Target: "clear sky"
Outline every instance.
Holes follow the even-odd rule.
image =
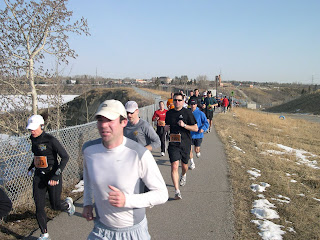
[[[210,79],[221,73],[223,80],[253,81],[264,82],[291,82],[308,83],[320,84],[320,0],[227,0],[223,1],[207,0],[90,0],[69,0],[68,9],[74,11],[74,19],[80,19],[82,15],[88,20],[91,36],[71,36],[70,41],[71,47],[76,50],[79,56],[76,60],[71,60],[65,74],[74,76],[80,74],[96,75],[96,71],[99,76],[115,78],[148,78],[166,76],[173,78],[177,76],[186,75],[193,79],[200,75],[205,75]]]

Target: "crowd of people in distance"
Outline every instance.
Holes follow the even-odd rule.
[[[161,156],[168,154],[171,165],[171,176],[175,191],[174,200],[182,199],[180,188],[186,184],[187,171],[195,169],[196,165],[193,156],[193,151],[198,159],[201,155],[200,149],[205,133],[211,133],[213,114],[219,106],[225,114],[230,107],[231,102],[226,96],[222,99],[212,96],[212,91],[204,91],[201,96],[199,89],[193,89],[187,97],[182,90],[172,94],[168,101],[159,101],[159,109],[154,112],[152,119],[156,125],[156,129],[149,123],[139,117],[139,107],[135,101],[128,101],[124,106],[119,100],[107,100],[101,103],[95,115],[100,138],[85,143],[82,148],[83,159],[83,172],[84,188],[82,216],[89,221],[95,220],[94,227],[86,239],[150,239],[145,212],[145,208],[165,203],[169,196],[167,187],[151,151],[160,148]],[[32,115],[27,122],[27,128],[30,132],[31,148],[34,156],[27,171],[27,175],[33,178],[33,196],[36,208],[36,217],[41,233],[39,240],[50,240],[45,209],[46,201],[46,193],[48,192],[51,209],[65,211],[71,216],[75,214],[75,208],[72,198],[68,197],[61,201],[62,183],[62,174],[69,160],[69,155],[57,138],[45,132],[45,119],[40,115]],[[0,217],[7,215],[12,206],[10,199],[6,195],[0,188]],[[178,170],[180,161],[182,170],[180,176]]]
[[[176,93],[171,93],[171,97],[167,101],[167,111],[164,107],[163,101],[159,103],[159,108],[153,115],[152,120],[156,122],[158,135],[161,140],[161,155],[165,157],[165,142],[168,138],[168,146],[167,150],[171,164],[171,176],[175,190],[174,200],[182,199],[180,187],[186,185],[186,174],[189,168],[191,170],[195,169],[195,162],[193,156],[193,151],[199,159],[201,155],[200,149],[205,133],[211,132],[213,115],[214,111],[221,107],[221,112],[226,113],[231,106],[231,101],[225,96],[222,98],[213,97],[211,91],[204,91],[201,96],[199,89],[189,90],[189,96],[186,96],[182,90]],[[180,160],[182,172],[179,177],[178,169]]]

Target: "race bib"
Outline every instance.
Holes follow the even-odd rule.
[[[181,134],[180,133],[178,134],[170,134],[170,138],[169,141],[172,142],[176,142],[180,143],[181,141]]]
[[[165,121],[161,120],[158,120],[158,126],[165,126]]]
[[[48,167],[47,158],[46,156],[34,156],[34,164],[36,168],[46,168]]]

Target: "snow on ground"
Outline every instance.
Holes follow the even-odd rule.
[[[267,187],[269,187],[271,186],[267,183],[261,182],[261,185],[257,184],[252,184],[250,187],[253,192],[264,192]]]
[[[270,203],[267,199],[258,199],[260,200],[255,200],[253,204],[253,209],[251,209],[251,213],[253,213],[257,218],[262,219],[271,219],[280,218],[277,212],[270,208],[276,208],[274,204]]]
[[[266,220],[253,220],[250,222],[252,222],[257,225],[260,231],[259,234],[262,238],[264,240],[281,240],[282,238],[281,234],[282,235],[285,234],[285,231],[281,230],[282,225],[278,225],[273,223],[273,222]]]
[[[236,147],[236,143],[234,139],[233,140],[231,136],[229,136],[230,140],[230,142],[231,146],[235,148],[237,150],[243,153],[245,153],[245,151],[244,151],[240,148],[237,146]]]
[[[289,197],[286,197],[281,195],[277,195],[278,198],[271,198],[271,200],[277,201],[281,203],[288,203],[289,204],[291,200]]]
[[[0,107],[0,111],[11,111],[16,107],[9,103],[13,100],[16,105],[18,105],[26,102],[30,102],[30,111],[31,109],[31,97],[24,96],[20,95],[0,95],[0,100],[2,103]],[[38,95],[38,105],[39,109],[44,108],[52,107],[53,106],[52,102],[55,97],[52,95]],[[61,104],[67,103],[67,102],[71,101],[79,95],[61,95]],[[10,102],[7,101],[8,97],[10,100]]]
[[[76,189],[72,190],[72,192],[83,192],[84,190],[84,182],[82,179],[76,186],[75,184]]]
[[[275,210],[276,206],[268,201],[263,194],[258,194],[259,200],[254,200],[253,204],[253,208],[251,209],[251,213],[255,215],[258,220],[252,220],[251,222],[257,225],[259,230],[259,234],[263,240],[282,240],[282,235],[287,233],[281,229],[285,227],[284,226],[276,224],[269,220],[275,219],[279,219],[280,217],[277,211]],[[260,182],[261,185],[257,184],[252,184],[250,187],[253,192],[261,192],[266,191],[266,188],[271,186],[268,183]],[[247,171],[251,176],[255,176],[254,177],[249,178],[253,180],[261,175],[261,171],[252,167],[251,169]],[[272,200],[278,201],[282,203],[286,202],[286,203],[290,202],[290,198],[281,195],[277,195],[278,199],[272,197]],[[294,232],[294,228],[291,228],[287,231]]]
[[[260,171],[260,170],[253,168],[252,169],[247,171],[248,173],[252,175],[253,176],[249,178],[252,180],[253,180],[260,176],[261,176]]]
[[[316,160],[309,160],[309,158],[313,159],[315,158],[319,158],[319,156],[314,154],[300,149],[296,149],[280,144],[276,144],[276,146],[283,150],[281,151],[271,150],[267,150],[264,152],[261,153],[264,154],[270,154],[281,155],[288,154],[295,155],[297,160],[297,164],[300,165],[305,165],[312,168],[316,169],[320,169]],[[270,145],[275,145],[272,143],[270,143]]]

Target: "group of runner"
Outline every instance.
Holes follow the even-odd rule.
[[[159,101],[159,108],[154,114],[152,118],[157,124],[156,130],[147,122],[139,117],[139,111],[138,104],[134,101],[128,101],[124,106],[119,100],[107,100],[101,103],[95,115],[97,120],[97,127],[101,138],[85,143],[82,149],[84,160],[83,166],[84,192],[84,206],[82,216],[89,221],[95,219],[95,227],[86,239],[146,239],[150,239],[145,213],[145,208],[164,203],[168,200],[168,190],[157,165],[150,151],[160,147],[162,157],[166,152],[166,137],[169,141],[167,150],[171,164],[171,175],[175,191],[174,200],[182,199],[179,187],[186,185],[186,172],[195,168],[192,145],[198,159],[201,155],[200,148],[205,132],[211,132],[213,111],[218,104],[210,91],[205,92],[201,97],[197,88],[187,97],[181,92],[173,93],[167,103],[167,110],[163,101]],[[72,198],[68,197],[61,201],[62,181],[62,173],[65,168],[69,158],[68,153],[56,138],[44,131],[45,124],[42,115],[33,115],[28,120],[27,128],[30,132],[30,136],[34,157],[28,169],[28,176],[33,176],[33,195],[36,207],[36,216],[41,232],[39,240],[46,240],[50,239],[47,227],[47,219],[45,211],[46,199],[46,194],[48,191],[51,209],[65,211],[71,216],[75,213],[75,208]],[[180,160],[182,168],[180,176],[178,172]],[[95,205],[96,217],[94,218],[93,209]]]
[[[157,122],[157,133],[162,140],[161,143],[161,155],[165,156],[165,135],[167,135],[169,140],[168,147],[168,152],[171,165],[171,176],[175,190],[175,194],[174,198],[177,200],[182,198],[181,192],[179,187],[186,185],[186,174],[188,169],[193,170],[195,167],[195,162],[193,158],[193,151],[195,152],[198,159],[201,156],[200,149],[205,132],[211,132],[213,113],[218,104],[211,91],[205,91],[201,97],[199,89],[195,89],[190,91],[188,96],[185,95],[182,90],[176,93],[171,93],[171,97],[167,101],[167,106],[168,110],[164,109],[164,104],[161,100],[159,104],[159,108],[153,115],[152,120]],[[182,171],[179,178],[178,168],[179,170],[179,161],[181,161],[181,165]]]

